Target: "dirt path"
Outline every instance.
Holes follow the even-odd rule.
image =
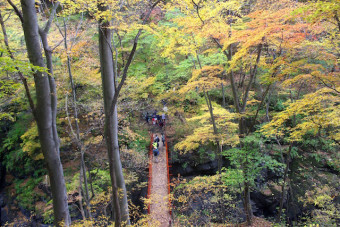
[[[155,157],[153,157],[152,170],[152,178],[151,197],[150,195],[151,201],[150,209],[151,221],[150,226],[158,226],[165,227],[169,226],[170,219],[169,208],[168,188],[167,184],[168,184],[167,174],[166,151],[161,140],[159,144],[159,149],[160,153],[156,160],[159,162],[155,162]],[[161,139],[161,135],[157,134],[160,139]]]

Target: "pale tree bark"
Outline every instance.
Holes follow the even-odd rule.
[[[121,166],[118,138],[118,128],[117,105],[118,97],[127,77],[128,70],[137,49],[138,41],[143,29],[139,29],[134,39],[132,48],[129,55],[126,63],[124,67],[120,82],[116,81],[117,76],[117,70],[113,58],[113,49],[111,45],[112,32],[110,28],[110,22],[100,18],[99,25],[99,51],[101,67],[101,71],[104,103],[105,121],[105,136],[108,152],[110,170],[110,174],[113,191],[113,197],[112,202],[116,227],[124,224],[125,225],[129,225],[130,223],[128,206],[126,188]],[[152,4],[142,23],[143,25],[146,24],[151,14],[152,10],[161,0],[158,0]],[[100,11],[104,11],[109,10],[108,6],[100,5],[98,7]]]
[[[56,106],[57,102],[56,93],[56,87],[54,79],[51,75],[38,71],[33,72],[37,99],[35,113],[35,120],[37,121],[39,137],[42,150],[49,174],[53,201],[54,219],[55,226],[60,226],[62,222],[64,226],[69,226],[71,222],[68,208],[66,188],[64,179],[63,170],[59,154],[59,140],[56,129]],[[21,0],[22,12],[22,22],[28,55],[31,64],[41,67],[45,67],[45,65],[40,46],[40,39],[38,22],[34,0]],[[51,62],[51,52],[47,43],[47,35],[50,24],[48,23],[42,33],[46,35],[41,37],[43,42],[50,74],[53,73]]]
[[[226,108],[226,102],[225,95],[225,91],[223,82],[221,83],[222,93],[222,104],[223,108]]]
[[[110,43],[112,33],[109,22],[101,20],[99,24],[99,51],[101,67],[101,73],[103,90],[105,121],[105,136],[108,152],[109,164],[112,187],[112,206],[114,212],[115,226],[121,226],[123,221],[124,222],[129,225],[129,214],[126,191],[125,183],[122,171],[122,167],[120,159],[118,140],[118,129],[117,108],[114,109],[113,114],[111,114],[111,106],[116,90],[114,79],[115,80],[113,60]],[[99,6],[100,10],[104,11],[107,10],[107,6]]]

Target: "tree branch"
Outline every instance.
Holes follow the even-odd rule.
[[[266,96],[267,96],[267,94],[269,91],[272,84],[269,84],[266,89],[261,98],[261,102],[258,106],[253,122],[253,126],[255,125],[258,114],[262,106]]]
[[[53,6],[53,7],[50,13],[50,16],[43,30],[46,33],[48,33],[52,23],[54,17],[56,13],[56,9],[59,7],[60,3],[61,2],[56,2]]]
[[[12,7],[19,18],[22,24],[24,23],[24,21],[23,16],[21,12],[11,0],[7,0],[8,2]]]
[[[117,85],[117,90],[115,90],[114,96],[112,101],[110,110],[110,114],[112,114],[116,105],[118,98],[119,94],[124,83],[127,77],[127,73],[130,65],[133,59],[138,44],[138,40],[141,34],[142,30],[140,28],[136,36],[135,37],[133,46],[131,51],[130,52],[128,59],[123,71],[122,78],[118,86]],[[142,25],[145,25],[148,20],[150,16],[152,11],[157,4],[161,2],[161,0],[157,0],[151,7],[149,10],[148,14],[145,17],[142,23]]]
[[[324,80],[319,77],[317,77],[313,76],[322,82],[326,87],[332,89],[333,90],[339,94],[340,94],[340,91],[339,91],[334,87],[330,85],[327,84]]]
[[[340,20],[337,14],[337,13],[336,11],[334,17],[337,22],[338,28],[340,32]]]
[[[56,48],[62,44],[64,40],[60,40],[62,41],[59,41],[59,43],[53,47],[51,51],[53,52]]]
[[[19,77],[23,84],[25,89],[26,95],[28,99],[30,107],[35,118],[35,106],[32,98],[31,95],[28,84],[26,79],[18,67],[15,67],[15,68],[18,72]],[[2,17],[1,10],[0,11],[0,23],[1,25],[4,38],[4,42],[9,55],[12,60],[15,60],[14,56],[9,46],[7,34],[5,25]]]
[[[257,71],[257,68],[260,58],[263,44],[259,44],[258,48],[258,52],[256,62],[252,71],[251,70],[250,80],[243,98],[243,100],[241,112],[245,111],[247,101],[250,89],[252,85],[252,83]]]
[[[197,15],[201,21],[204,26],[205,23],[201,17],[199,11],[199,5],[198,4],[200,3],[196,4],[194,0],[192,0],[192,2],[196,8]]]

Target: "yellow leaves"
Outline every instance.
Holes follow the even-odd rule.
[[[340,101],[339,95],[329,88],[319,89],[318,91],[307,95],[303,98],[293,103],[289,103],[288,107],[273,118],[271,122],[262,127],[261,132],[267,136],[284,136],[288,133],[288,141],[300,141],[304,135],[308,132],[316,134],[323,128],[328,128],[330,131],[330,137],[336,140],[340,140],[340,111],[337,105]],[[292,128],[286,126],[287,121],[294,116],[298,116],[302,119]]]
[[[27,152],[29,156],[35,160],[40,160],[45,159],[41,150],[41,146],[38,139],[38,128],[35,122],[31,125],[31,126],[21,137],[23,143],[21,144],[23,152]]]
[[[103,136],[99,135],[101,136],[91,137],[90,138],[85,140],[84,145],[88,146],[89,145],[96,144],[100,144],[103,140]]]
[[[203,68],[198,70],[194,70],[192,74],[192,77],[185,86],[181,88],[179,92],[180,94],[184,94],[192,90],[198,90],[202,91],[203,89],[208,90],[214,89],[215,88],[221,85],[222,81],[223,82],[221,78],[224,72],[224,68],[220,66],[204,66]]]
[[[204,201],[207,193],[211,193],[215,195],[216,196],[212,197],[210,201],[214,200],[218,200],[220,198],[217,198],[217,193],[227,188],[226,186],[220,183],[220,175],[216,174],[217,175],[207,176],[201,176],[193,178],[191,181],[187,182],[184,180],[175,188],[176,192],[176,194],[180,195],[176,198],[174,198],[175,201],[180,203],[183,208],[186,209],[187,205],[196,199],[200,199],[200,200]]]
[[[283,88],[286,88],[293,84],[296,84],[298,82],[304,82],[308,83],[310,79],[311,80],[313,78],[311,74],[301,74],[297,76],[296,76],[291,79],[287,79],[281,84]]]
[[[174,8],[181,10],[181,14],[170,20],[173,25],[158,26],[159,35],[160,41],[159,45],[163,50],[163,56],[166,57],[175,58],[177,52],[183,55],[191,54],[195,56],[197,51],[205,44],[207,39],[210,40],[211,37],[218,38],[225,38],[227,34],[228,23],[229,19],[238,20],[240,19],[234,15],[241,15],[241,8],[244,1],[238,1],[234,0],[230,1],[219,1],[215,0],[205,1],[196,1],[199,6],[198,14],[195,5],[192,0],[186,0],[184,1],[172,1],[168,7],[168,11],[174,10]]]
[[[183,32],[183,30],[176,27],[158,26],[159,31],[157,34],[160,42],[157,44],[162,50],[162,57],[168,57],[174,59],[177,54],[186,55],[191,55],[196,56],[196,52],[203,42],[203,39],[198,36],[194,35],[191,33],[187,33]],[[185,19],[182,20],[185,21]]]
[[[151,91],[152,87],[154,86],[156,81],[156,77],[139,78],[131,77],[127,79],[127,81],[126,86],[122,89],[124,89],[124,93],[128,93],[129,97],[133,98],[133,99],[137,100],[141,98],[145,98],[144,99],[148,98],[148,92]],[[133,94],[129,91],[134,90]]]
[[[193,121],[198,123],[198,127],[194,130],[193,134],[187,136],[184,140],[180,142],[175,145],[175,149],[180,151],[182,153],[187,152],[191,152],[197,149],[202,145],[210,143],[215,143],[217,139],[223,144],[227,144],[233,146],[239,143],[239,139],[236,132],[238,128],[238,125],[232,122],[236,118],[236,114],[230,113],[225,109],[217,105],[214,105],[214,113],[215,121],[219,131],[218,134],[214,134],[213,127],[211,123],[211,119],[210,114],[207,108],[203,106],[202,110],[205,112],[201,115],[188,119],[188,121]]]
[[[206,126],[195,129],[193,134],[186,137],[185,140],[182,141],[176,144],[174,148],[177,150],[181,151],[181,153],[182,155],[184,150],[186,152],[196,150],[200,145],[205,143],[211,140],[212,139],[214,139],[212,126]]]
[[[335,191],[335,189],[326,185],[325,185],[321,187],[317,187],[313,190],[308,190],[305,194],[305,199],[300,198],[299,200],[303,201],[305,206],[308,204],[312,204],[315,206],[322,207],[320,208],[325,208],[326,206],[331,204],[334,198],[334,197],[338,196],[339,193]]]
[[[337,29],[336,26],[336,20],[334,16],[337,14],[338,16],[340,11],[339,0],[330,0],[328,1],[313,1],[308,4],[305,5],[295,12],[295,14],[298,14],[302,16],[308,21],[312,23],[322,22],[325,21],[330,22],[332,23],[334,28]]]

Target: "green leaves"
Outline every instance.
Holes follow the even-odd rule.
[[[48,72],[47,68],[39,67],[40,66],[35,66],[25,61],[19,60],[14,60],[12,59],[8,56],[2,56],[0,59],[0,71],[6,72],[4,71],[6,71],[10,73],[16,73],[19,71],[24,75],[29,76],[30,74],[31,76],[34,71],[38,71],[46,73]],[[5,50],[0,48],[0,52],[7,53],[7,51]]]
[[[251,135],[241,139],[240,143],[242,146],[242,148],[234,148],[224,151],[223,155],[230,160],[231,164],[236,168],[229,173],[230,169],[225,169],[224,177],[226,183],[234,184],[243,182],[244,180],[253,183],[256,178],[260,175],[261,171],[266,169],[270,170],[274,172],[282,170],[283,166],[284,165],[280,163],[268,154],[266,153],[266,149],[263,140],[257,135]]]

